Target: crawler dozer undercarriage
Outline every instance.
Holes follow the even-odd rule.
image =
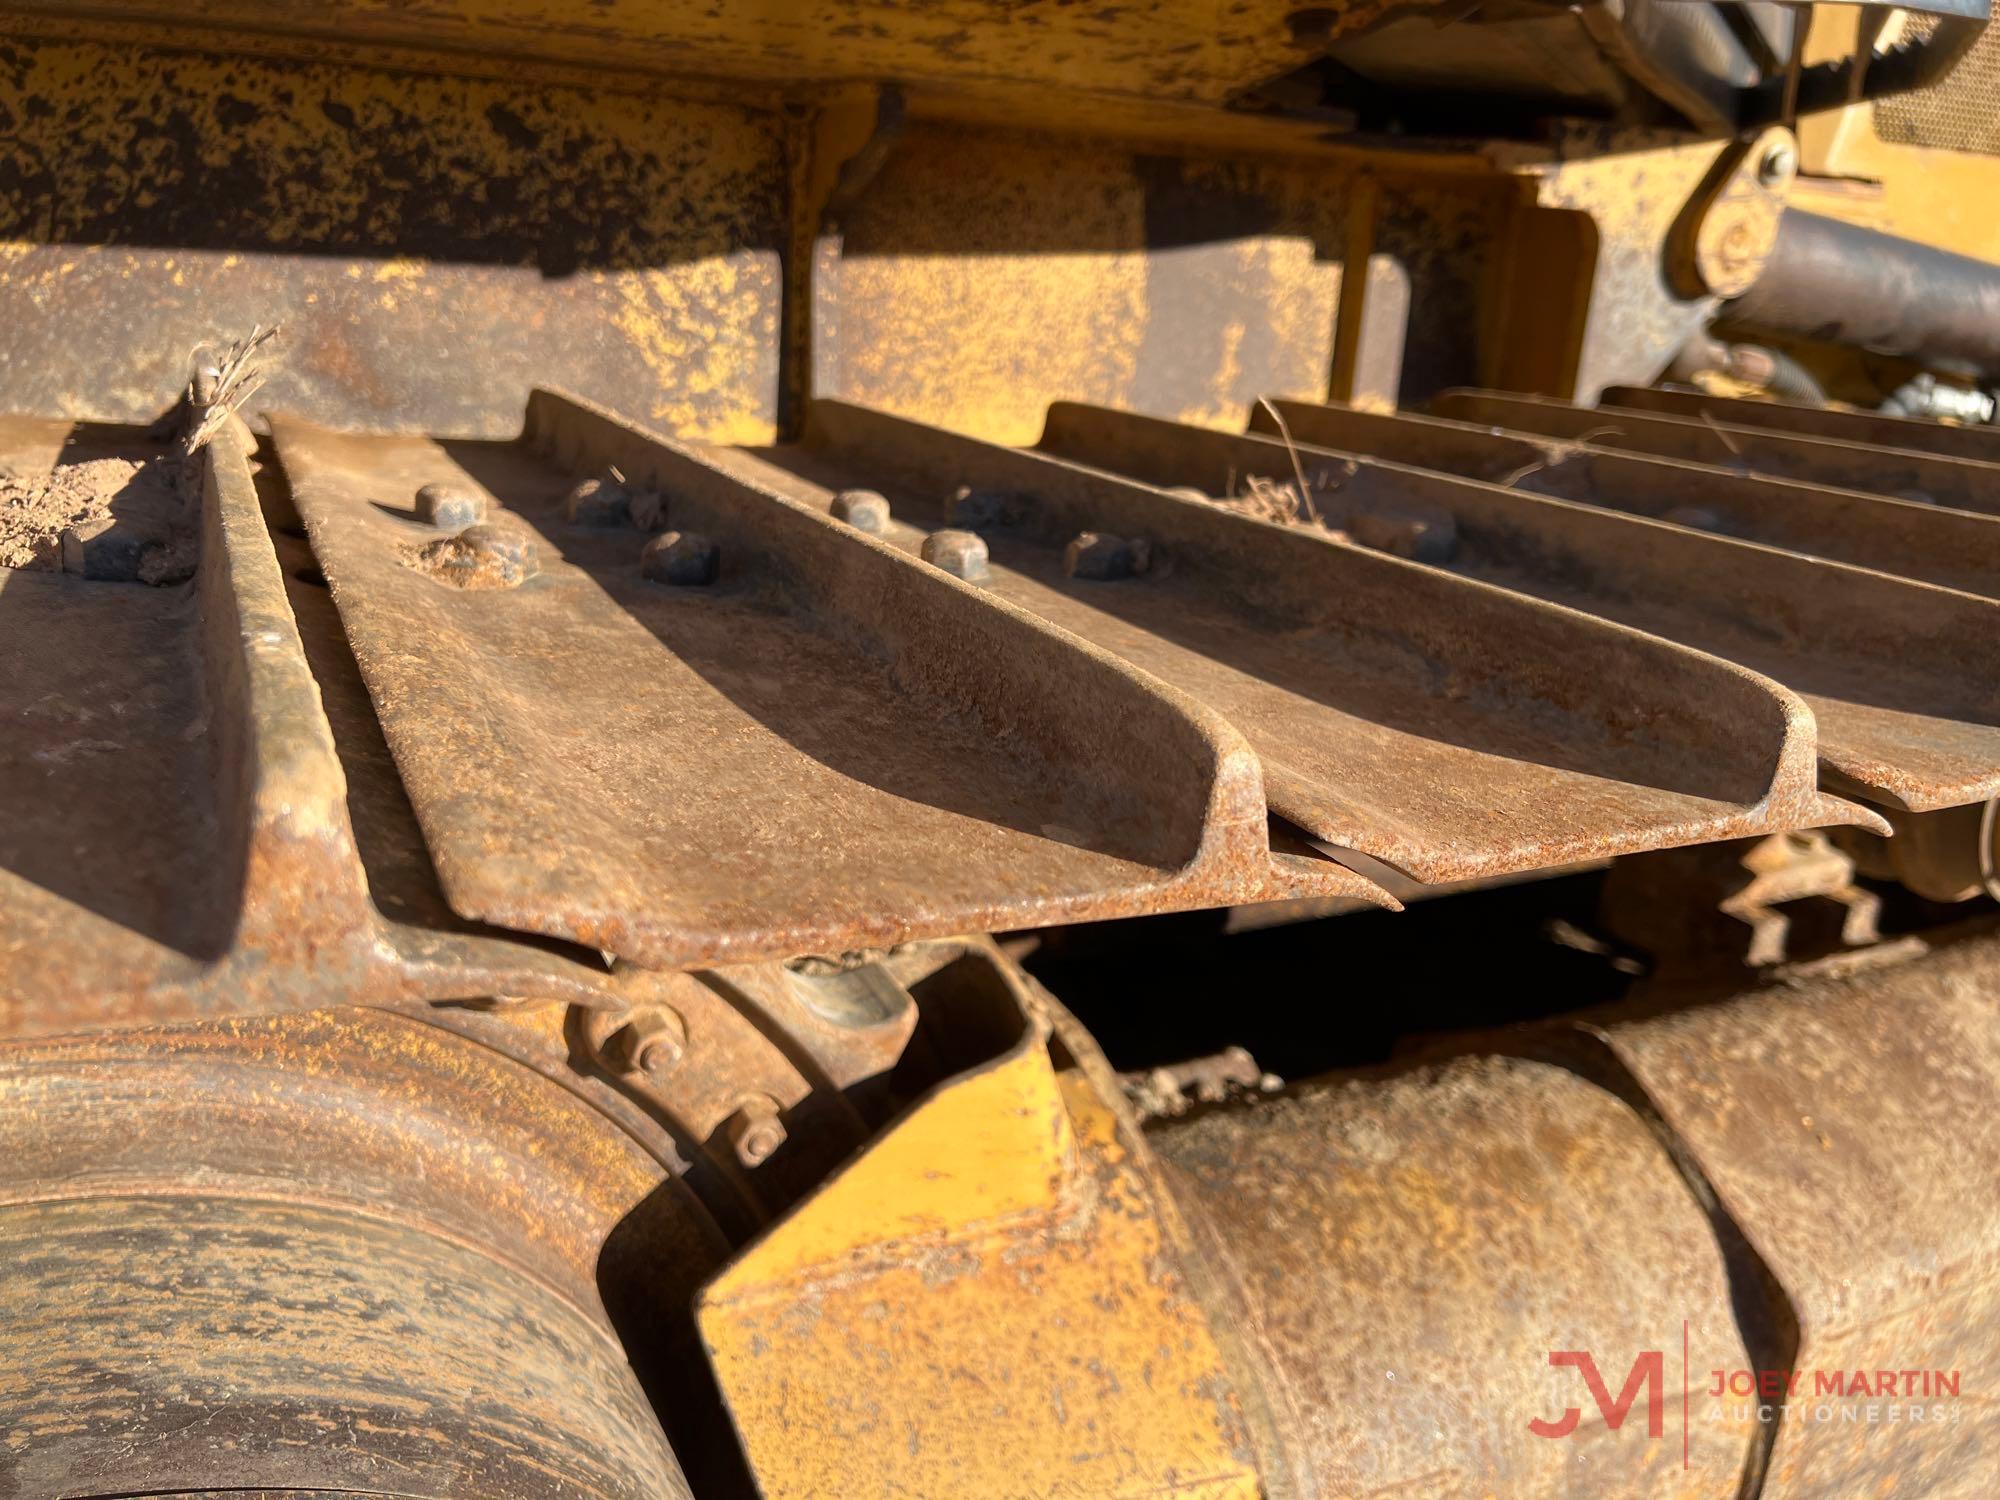
[[[223,1494],[638,1500],[677,1496],[1987,1497],[1999,1492],[2000,654],[2000,55],[1979,0],[1890,7],[1658,0],[1339,6],[850,0],[712,7],[675,0],[0,2],[0,1494],[28,1500]]]

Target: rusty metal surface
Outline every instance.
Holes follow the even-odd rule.
[[[954,941],[875,955],[674,976],[623,1012],[519,1001],[252,1017],[0,1043],[0,1231],[12,1268],[0,1292],[0,1400],[10,1416],[7,1476],[29,1494],[73,1493],[63,1481],[123,1494],[324,1487],[421,1496],[650,1496],[749,1493],[690,1315],[697,1288],[926,1088],[1005,1049],[984,1018],[1019,977],[987,943]],[[751,1162],[728,1120],[758,1097],[771,1101],[778,1142]],[[665,1011],[675,1020],[673,1055],[636,1058],[618,1044],[621,1030]],[[917,992],[931,1035],[916,1039]]]
[[[1879,941],[1880,896],[1855,883],[1856,863],[1825,831],[1812,830],[1729,844],[1703,846],[1613,866],[1600,892],[1596,920],[1609,935],[1652,956],[1658,971],[1680,975],[1706,971],[1742,974],[1746,968],[1768,968],[1822,956],[1813,950],[1867,949]],[[1855,836],[1891,844],[1869,833]],[[1843,842],[1852,830],[1839,830]]]
[[[608,1298],[606,1248],[639,1242],[667,1306],[726,1252],[719,1236],[646,1148],[566,1087],[503,1059],[499,1052],[399,1015],[338,1011],[0,1046],[0,1238],[8,1259],[0,1331],[0,1404],[8,1412],[7,1482],[21,1496],[315,1489],[431,1497],[670,1496],[690,1493],[620,1345]]]
[[[1984,596],[2000,598],[2000,517],[1677,460],[1603,450],[1584,443],[1533,437],[1436,417],[1366,412],[1325,404],[1276,400],[1271,403],[1296,441],[1440,470],[1875,569]],[[1277,428],[1261,405],[1251,411],[1251,430],[1268,434]]]
[[[1483,391],[1461,390],[1442,393],[1429,404],[1434,416],[1593,444],[1600,447],[1686,460],[1991,514],[2000,513],[2000,465],[1916,451],[1783,433],[1681,417],[1574,406],[1564,402]]]
[[[1502,483],[1554,463],[1575,446],[1552,439],[1406,411],[1370,411],[1335,402],[1317,402],[1273,397],[1249,407],[1248,431],[1267,436],[1279,434],[1279,421],[1297,442]]]
[[[74,1493],[74,1483],[125,1491],[133,1475],[164,1475],[200,1494],[286,1468],[308,1485],[352,1491],[394,1471],[397,1495],[451,1497],[472,1484],[485,1496],[545,1496],[552,1481],[591,1494],[639,1497],[689,1495],[658,1437],[643,1437],[651,1414],[605,1339],[563,1303],[513,1279],[489,1257],[452,1242],[305,1205],[183,1197],[154,1202],[38,1203],[0,1215],[0,1235],[14,1280],[33,1301],[12,1311],[6,1336],[11,1435],[30,1455],[12,1476],[34,1494]],[[217,1308],[205,1326],[190,1327],[191,1299],[176,1294],[184,1278]],[[80,1364],[132,1371],[93,1391]],[[493,1347],[502,1338],[533,1353],[494,1369]],[[133,1278],[134,1255],[174,1266],[169,1276]],[[487,1394],[492,1377],[509,1380],[509,1401],[499,1412]],[[326,1442],[329,1432],[374,1429],[352,1447]],[[44,1362],[36,1352],[68,1347],[72,1360]],[[574,1420],[579,1407],[594,1413],[586,1428]]]
[[[1711,1499],[1736,1492],[1756,1423],[1733,1418],[1693,1427],[1684,1469],[1675,1383],[1672,1442],[1649,1439],[1643,1402],[1618,1431],[1604,1426],[1573,1372],[1550,1367],[1551,1350],[1595,1350],[1615,1391],[1634,1355],[1670,1344],[1678,1367],[1685,1318],[1696,1371],[1750,1364],[1730,1306],[1735,1287],[1722,1242],[1647,1125],[1618,1099],[1560,1066],[1521,1058],[1478,1056],[1340,1079],[1155,1125],[1147,1135],[1219,1294],[1210,1315],[1238,1332],[1246,1371],[1274,1410],[1285,1458],[1267,1493],[1365,1496],[1590,1494]],[[1586,1421],[1562,1442],[1535,1437],[1527,1424],[1581,1405]]]
[[[1967,936],[1922,959],[1633,1024],[1607,1025],[1601,1034],[1704,1169],[1722,1203],[1770,1263],[1796,1319],[1799,1343],[1788,1364],[1806,1373],[1806,1393],[1781,1414],[1766,1493],[1808,1500],[1897,1491],[1955,1500],[1991,1494],[1997,1418],[1986,1388],[2000,1357],[1993,1285],[2000,1254],[1993,1185],[2000,1177],[2000,1130],[1990,1103],[2000,1080],[2000,1030],[1992,1007],[2000,947],[1990,933]],[[1958,1371],[1963,1386],[1948,1422],[1865,1422],[1820,1416],[1817,1373],[1878,1371]]]
[[[993,565],[984,591],[1040,614],[1196,696],[1241,728],[1261,757],[1272,811],[1331,847],[1369,856],[1432,882],[1845,815],[1811,787],[1809,727],[1796,700],[1761,679],[1667,645],[1373,553],[1327,548],[1313,537],[1195,506],[1040,453],[1006,449],[853,406],[816,402],[802,446],[716,459],[823,508],[834,492],[857,485],[884,492],[895,517],[885,537],[915,551],[946,522],[954,490],[965,485],[1000,511],[980,524]],[[1067,544],[1086,531],[1145,542],[1153,557],[1143,576],[1108,580],[1068,573]],[[1568,669],[1578,653],[1617,666],[1615,694]]]
[[[1439,1056],[1329,1078],[1151,1126],[1146,1139],[1199,1246],[1198,1280],[1216,1326],[1229,1328],[1236,1380],[1274,1415],[1283,1464],[1265,1473],[1267,1493],[1574,1493],[1633,1495],[1840,1497],[1910,1491],[1956,1500],[1989,1494],[1995,1417],[1983,1386],[2000,1348],[1992,1294],[2000,1220],[1991,1208],[2000,1141],[1988,1104],[2000,1066],[2000,1027],[1991,1004],[2000,943],[1988,921],[1899,948],[1899,960],[1729,994],[1712,986],[1659,988],[1616,1013],[1447,1043]],[[1642,1419],[1609,1431],[1572,1374],[1550,1370],[1550,1352],[1592,1350],[1612,1391],[1641,1351],[1663,1352],[1664,1432],[1650,1442]],[[1585,1420],[1559,1444],[1530,1436],[1527,1423],[1577,1407]],[[1715,1394],[1715,1371],[1737,1382],[1776,1381],[1769,1395]]]
[[[1341,293],[1351,380],[1408,394],[1515,370],[1560,392],[1644,376],[1714,302],[1673,289],[1660,244],[1718,147],[1604,132],[1490,156],[1422,186],[1410,153],[1310,154],[1274,129],[1237,158],[1178,155],[1174,105],[1217,105],[1394,8],[927,0],[734,9],[655,0],[280,0],[253,13],[220,0],[0,0],[0,105],[0,312],[12,332],[0,408],[143,422],[175,395],[189,344],[254,318],[287,326],[271,474],[235,424],[200,459],[203,560],[192,584],[149,590],[0,570],[0,1492],[653,1496],[904,1492],[1718,1494],[1758,1468],[1772,1429],[1743,1416],[1694,1434],[1689,1464],[1628,1429],[1538,1445],[1523,1424],[1577,1401],[1548,1347],[1643,1348],[1691,1319],[1701,1366],[1756,1364],[1737,1253],[1675,1152],[1694,1141],[1800,1306],[1811,1355],[1868,1363],[1888,1339],[1967,1359],[1932,1317],[1987,1329],[1984,1224],[1929,1225],[1992,1178],[1988,1129],[1959,1148],[1949,1122],[1989,1093],[1989,964],[1869,995],[1884,1012],[1951,1003],[1906,1043],[1839,997],[1781,1031],[1724,1008],[1701,1036],[1640,1027],[1608,1042],[1668,1098],[1676,1142],[1625,1099],[1550,1061],[1482,1057],[1190,1118],[1170,1155],[1201,1255],[1089,1042],[983,941],[884,952],[907,936],[1296,898],[1384,903],[1408,878],[1469,879],[1865,813],[1820,792],[1814,756],[1869,793],[1919,807],[2000,787],[1991,607],[1547,499],[1344,473],[1356,493],[1447,507],[1469,578],[1215,512],[1114,477],[828,404],[795,450],[693,449],[770,442],[812,385],[910,415],[1028,439],[1048,397],[1082,395],[1221,424],[1264,388],[1324,392]],[[1534,440],[1517,481],[1654,514],[1705,503],[1748,535],[1996,595],[1988,519]],[[857,200],[845,130],[808,79],[907,79],[917,114]],[[1937,1467],[1783,1430],[1777,1459],[1800,1493],[1848,1494]],[[1962,1149],[1934,1181],[1898,1187],[1885,1248],[1860,1210],[1874,1185],[1790,1122],[1803,1109],[1878,1170]],[[564,491],[615,466],[665,514],[602,528],[564,517]],[[1811,1244],[1770,1145],[1792,1136],[1852,1255]],[[67,424],[0,422],[0,464],[37,472],[66,456]],[[443,479],[491,513],[468,531],[420,524],[413,492]],[[1061,104],[1006,136],[973,121],[994,93]],[[552,381],[619,405],[675,442],[532,388]],[[1084,138],[1122,109],[1160,133],[1152,148]],[[1363,298],[1362,260],[1392,257],[1412,295]],[[1868,1099],[1862,1069],[1879,1060],[1915,1102]],[[1364,175],[1377,197],[1365,234],[1347,216]]]
[[[276,421],[277,447],[453,907],[486,922],[575,939],[656,966],[828,951],[936,934],[1294,893],[1368,893],[1369,884],[1326,860],[1271,854],[1255,757],[1220,719],[1092,649],[814,513],[730,478],[686,452],[564,399],[542,395],[531,409],[529,439],[511,446],[341,436],[287,418]],[[436,532],[411,518],[405,497],[432,480],[469,481],[495,499],[488,524],[530,539],[540,571],[518,587],[457,589],[414,562]],[[608,465],[665,494],[668,520],[719,545],[721,574],[708,586],[672,587],[644,576],[645,530],[566,523],[563,493]]]
[[[1851,856],[1860,872],[1879,879],[1894,880],[1931,902],[1961,903],[1989,893],[1989,883],[2000,866],[2000,829],[1988,816],[1986,803],[1920,814],[1890,813],[1892,835],[1887,838],[1854,830],[1844,831],[1839,838],[1841,850]]]
[[[1279,389],[1321,395],[1356,380],[1391,399],[1421,400],[1438,390],[1468,382],[1465,371],[1483,369],[1481,340],[1465,336],[1486,317],[1485,294],[1505,253],[1519,185],[1508,180],[1460,176],[1434,180],[1399,175],[1394,158],[1376,158],[1344,190],[1347,235],[1341,264],[1341,303],[1330,382],[1266,382],[1245,400]],[[1236,425],[1238,408],[1219,415],[1211,425]],[[1082,391],[1059,392],[1059,399],[1085,399]]]
[[[346,780],[288,602],[251,476],[245,432],[226,426],[200,460],[202,556],[193,582],[158,589],[44,573],[0,570],[1,765],[6,810],[0,844],[0,1036],[322,1005],[331,994],[356,1003],[527,994],[604,1005],[649,982],[643,974],[608,975],[603,964],[465,929],[386,920],[374,905],[345,799]],[[159,454],[128,433],[122,451]]]
[[[1355,517],[1426,513],[1452,521],[1438,565],[1461,575],[1574,607],[1706,651],[1785,684],[1809,705],[1817,733],[1822,778],[1829,792],[1914,809],[1951,806],[2000,793],[2000,672],[1983,643],[2000,622],[2000,603],[1739,540],[1425,470],[1305,446],[1298,451],[1307,468],[1325,476],[1322,505],[1335,525],[1351,525]],[[1064,405],[1052,409],[1045,443],[1051,450],[1160,483],[1226,494],[1231,474],[1287,475],[1293,461],[1280,440],[1209,432],[1133,415]]]
[[[1925,1494],[1984,1494],[1991,1421],[1976,1385],[1993,1352],[1989,1129],[1979,1123],[1997,1043],[1989,985],[2000,950],[1989,935],[1968,951],[1787,991],[1768,989],[1652,1021],[1611,1020],[1454,1044],[1451,1057],[1333,1078],[1154,1127],[1147,1140],[1201,1248],[1197,1283],[1228,1343],[1238,1386],[1275,1416],[1283,1456],[1263,1473],[1266,1494],[1574,1493],[1646,1495],[1886,1493],[1914,1481]],[[1764,1370],[1874,1378],[1886,1366],[1960,1373],[1966,1398],[1928,1429],[1813,1418],[1809,1399],[1760,1416],[1757,1399],[1710,1400],[1711,1371]],[[1635,1353],[1666,1349],[1666,1441],[1648,1440],[1642,1419],[1608,1432],[1571,1376],[1548,1369],[1556,1349],[1593,1349],[1614,1390]],[[1560,1445],[1530,1437],[1526,1421],[1581,1405],[1587,1421]],[[1684,1359],[1691,1388],[1688,1408],[1674,1396]]]
[[[1924,451],[1981,462],[2000,462],[2000,428],[1981,425],[1966,426],[1877,413],[1710,394],[1700,390],[1620,386],[1608,388],[1600,397],[1602,407],[1700,419],[1706,417],[1718,423],[1901,449]]]

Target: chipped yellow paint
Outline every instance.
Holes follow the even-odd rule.
[[[843,335],[841,395],[1001,442],[1029,443],[1039,435],[1042,414],[1057,392],[1122,392],[1132,384],[1137,367],[1138,337],[1147,315],[1146,268],[1141,254],[981,256],[907,256],[846,262],[838,272],[852,327],[871,315],[875,320],[866,336]],[[920,328],[957,313],[948,337],[919,340]]]
[[[1100,0],[1090,5],[1022,5],[1016,0],[798,0],[750,5],[691,4],[684,0],[623,0],[617,4],[580,5],[569,0],[306,0],[262,0],[251,12],[232,0],[95,0],[90,18],[198,30],[209,44],[225,46],[251,15],[260,48],[327,39],[545,59],[551,62],[794,82],[800,78],[868,77],[964,84],[998,83],[1105,92],[1154,102],[1179,100],[1218,105],[1243,88],[1311,60],[1315,39],[1294,29],[1297,0]]]
[[[805,1272],[816,1275],[830,1264],[891,1242],[949,1234],[1047,1210],[1071,1166],[1072,1140],[1046,1050],[1046,1028],[1030,1026],[1016,1045],[999,1059],[940,1088],[790,1217],[782,1229],[751,1249],[711,1284],[710,1297],[726,1300]],[[941,1139],[957,1143],[948,1155],[936,1151]]]
[[[717,310],[734,306],[741,290],[739,267],[728,259],[710,258],[676,267],[673,272],[651,271],[619,277],[614,286],[620,304],[612,319],[637,354],[659,379],[650,403],[639,414],[677,437],[713,442],[749,444],[768,443],[774,435],[768,398],[750,366],[760,351],[732,338]],[[775,325],[763,330],[765,340],[775,335]]]
[[[1088,401],[1239,429],[1250,400],[1271,393],[1323,398],[1331,361],[1348,170],[1325,162],[1230,163],[1135,157],[1125,149],[927,124],[909,128],[845,225],[844,255],[819,294],[823,320],[816,326],[817,394],[837,396],[1010,444],[1033,442],[1052,400]]]
[[[1150,1188],[1120,1138],[1118,1120],[1079,1071],[1055,1072],[1039,1025],[1002,1059],[949,1081],[727,1269],[700,1296],[697,1321],[762,1494],[775,1497],[844,1494],[862,1474],[873,1492],[915,1494],[1251,1497],[1261,1493],[1243,1417],[1206,1319],[1172,1261]]]
[[[768,441],[775,421],[784,138],[776,119],[729,105],[523,83],[59,42],[26,42],[0,54],[0,96],[19,170],[0,189],[0,237],[26,247],[0,256],[0,315],[10,318],[17,350],[60,352],[61,378],[20,356],[0,376],[0,407],[127,421],[149,420],[176,397],[188,348],[258,322],[284,326],[263,398],[346,425],[508,436],[532,385],[554,383],[638,413],[694,440]],[[104,244],[121,246],[120,264],[78,256]],[[81,393],[82,411],[54,390],[58,377]]]

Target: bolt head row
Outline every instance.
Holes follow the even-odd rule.
[[[651,581],[678,586],[693,586],[711,584],[719,574],[720,546],[699,532],[666,531],[648,542],[641,555],[642,574]]]
[[[678,1013],[665,1005],[635,1010],[630,1017],[606,1042],[605,1059],[621,1072],[657,1075],[672,1069],[683,1057],[686,1047],[685,1023]]]
[[[604,478],[590,478],[582,481],[569,491],[562,503],[563,517],[569,524],[593,527],[617,527],[627,525],[631,519],[631,494],[625,487],[612,480]]]
[[[745,1099],[725,1123],[724,1132],[744,1168],[755,1168],[771,1157],[788,1137],[775,1101],[764,1095],[754,1095]]]
[[[985,541],[971,530],[941,529],[924,538],[920,551],[921,559],[956,577],[970,581],[984,577],[988,570],[988,553]]]
[[[872,534],[879,534],[886,531],[891,519],[891,510],[887,499],[878,492],[860,489],[841,491],[833,497],[830,508],[831,514],[858,530]]]
[[[453,482],[436,482],[423,485],[415,493],[415,510],[418,519],[442,530],[457,531],[486,520],[487,504],[484,494],[468,486]]]
[[[1067,576],[1083,579],[1105,581],[1127,578],[1145,573],[1151,564],[1150,544],[1145,539],[1127,539],[1108,533],[1087,531],[1079,534],[1066,545],[1064,557],[1064,571]]]

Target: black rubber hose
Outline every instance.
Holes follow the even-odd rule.
[[[1723,307],[1719,320],[1734,328],[1754,328],[1912,358],[1932,367],[1981,376],[2000,372],[2000,265],[1791,208],[1782,217],[1773,254],[1756,284]]]

